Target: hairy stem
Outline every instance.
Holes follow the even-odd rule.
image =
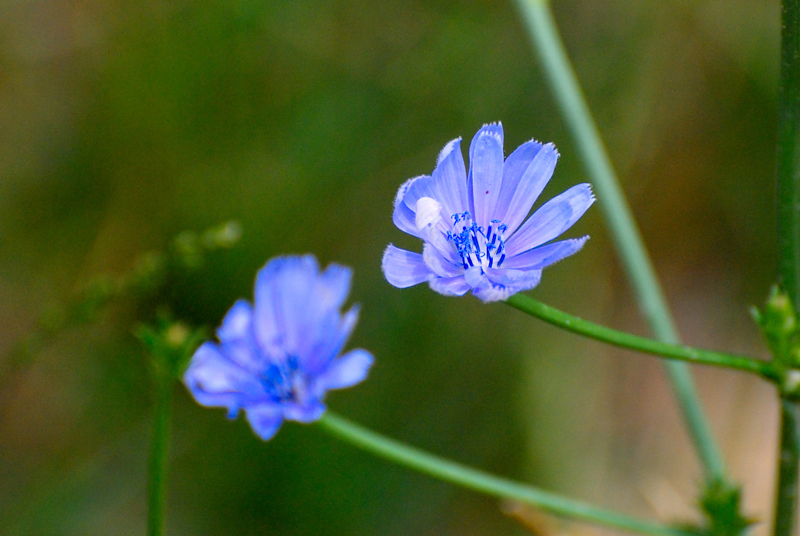
[[[351,444],[396,463],[439,479],[496,497],[515,500],[558,515],[632,532],[657,536],[691,536],[687,532],[603,509],[483,472],[409,446],[371,431],[327,410],[318,422],[326,431]]]
[[[676,360],[699,364],[723,367],[754,373],[771,381],[778,381],[778,376],[771,363],[744,356],[712,351],[667,343],[634,335],[596,324],[556,309],[522,294],[515,294],[505,302],[519,310],[565,330],[619,347]]]
[[[639,306],[653,334],[661,341],[675,344],[679,343],[679,337],[658,280],[633,217],[567,55],[548,4],[547,0],[516,0],[555,99],[572,134],[598,197],[598,201],[627,275],[631,283]],[[714,480],[726,480],[724,463],[699,400],[689,368],[685,363],[669,361],[665,365],[692,439],[709,479]]]

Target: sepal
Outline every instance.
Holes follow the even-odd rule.
[[[700,501],[700,506],[706,518],[706,523],[700,527],[693,525],[682,527],[689,532],[701,536],[744,536],[747,532],[749,527],[758,521],[741,514],[741,490],[738,486],[716,479],[708,482]]]
[[[193,328],[180,321],[174,321],[165,313],[160,313],[155,326],[140,323],[134,330],[134,334],[146,348],[150,357],[150,364],[152,372],[157,379],[168,378],[179,380],[183,375],[194,352],[209,335],[204,328]]]

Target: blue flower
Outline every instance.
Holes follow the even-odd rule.
[[[188,389],[201,405],[227,408],[229,418],[235,418],[242,408],[254,432],[264,440],[271,439],[285,419],[307,423],[319,419],[325,410],[323,399],[327,390],[350,387],[365,379],[374,357],[362,348],[338,356],[357,321],[358,310],[355,306],[342,316],[340,310],[349,292],[352,271],[348,267],[332,264],[321,274],[315,257],[307,255],[274,258],[258,272],[255,287],[255,305],[241,299],[233,305],[216,332],[220,343],[205,342],[195,353],[183,378]]]
[[[529,211],[551,177],[558,157],[555,145],[530,141],[523,144],[504,160],[502,126],[498,123],[483,126],[473,138],[469,152],[469,175],[465,170],[459,138],[448,143],[441,152],[432,175],[412,178],[401,186],[395,199],[393,221],[399,229],[424,241],[422,254],[407,251],[390,244],[384,254],[382,266],[386,278],[394,287],[405,288],[427,281],[432,289],[444,295],[462,295],[470,290],[484,302],[503,300],[516,293],[535,287],[540,281],[542,269],[578,251],[589,237],[551,242],[574,224],[595,200],[589,184],[579,184],[545,203],[525,221]]]

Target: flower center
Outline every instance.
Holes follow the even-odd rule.
[[[306,391],[306,384],[304,374],[299,370],[298,363],[296,356],[287,356],[287,358],[278,364],[271,364],[261,378],[261,381],[267,393],[274,402],[282,402],[280,403],[293,402],[302,403],[305,397]]]
[[[451,215],[455,232],[447,231],[447,240],[453,242],[461,258],[464,270],[477,266],[483,269],[500,267],[505,258],[505,247],[502,235],[507,230],[507,226],[498,220],[491,220],[491,224],[485,229],[475,223],[469,211]]]

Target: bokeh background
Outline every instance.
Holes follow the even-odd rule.
[[[404,179],[432,171],[438,151],[454,136],[469,140],[482,123],[501,120],[508,152],[531,137],[556,143],[562,156],[544,198],[588,179],[550,95],[514,5],[511,1],[2,0],[0,10],[0,351],[7,357],[53,302],[63,302],[100,274],[124,274],[146,250],[166,250],[175,235],[235,218],[245,231],[238,247],[216,253],[145,304],[130,299],[105,308],[93,323],[64,330],[24,365],[4,369],[0,403],[0,535],[141,535],[146,527],[145,482],[152,394],[144,352],[131,330],[159,304],[190,325],[215,327],[235,298],[251,297],[255,270],[277,254],[314,252],[323,264],[338,262],[354,267],[353,301],[362,305],[362,319],[349,346],[371,349],[377,361],[366,383],[328,398],[333,409],[381,432],[460,461],[630,513],[662,520],[690,520],[701,475],[658,360],[579,340],[500,304],[441,297],[424,286],[399,291],[385,282],[379,265],[386,244],[420,248],[390,222],[393,196]],[[640,225],[687,343],[767,357],[747,308],[762,302],[775,276],[774,169],[779,29],[778,0],[556,0],[552,8]],[[222,410],[202,409],[177,385],[175,395],[167,526],[170,535],[382,535],[597,534],[592,527],[560,522],[419,475],[367,455],[311,426],[288,423],[268,444],[257,440],[243,420],[227,421]],[[745,509],[769,527],[777,411],[771,387],[740,374],[700,368],[696,378],[733,475],[745,485]],[[568,234],[593,236],[580,254],[546,270],[535,298],[609,326],[646,334],[596,206]]]

